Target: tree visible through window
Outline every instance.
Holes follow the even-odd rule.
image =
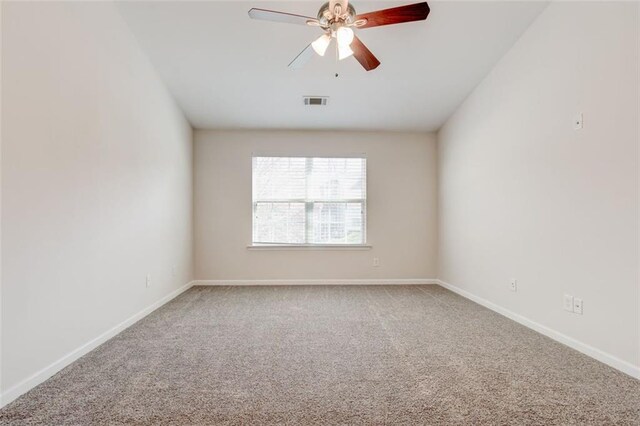
[[[253,244],[306,244],[310,245],[337,244],[364,244],[366,240],[366,158],[253,157]]]

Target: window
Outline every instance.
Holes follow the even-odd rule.
[[[359,158],[253,157],[253,244],[304,245],[363,245],[366,241],[366,158]]]

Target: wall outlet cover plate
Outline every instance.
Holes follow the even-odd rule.
[[[583,312],[583,303],[582,299],[578,298],[574,298],[573,308],[573,312],[578,314],[582,314]]]

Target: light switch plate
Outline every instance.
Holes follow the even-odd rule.
[[[574,300],[573,296],[565,294],[563,297],[563,309],[569,312],[573,312],[574,306]]]

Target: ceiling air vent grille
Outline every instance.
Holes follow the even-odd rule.
[[[328,97],[314,96],[305,96],[304,99],[304,105],[319,106],[323,106],[327,105]]]

